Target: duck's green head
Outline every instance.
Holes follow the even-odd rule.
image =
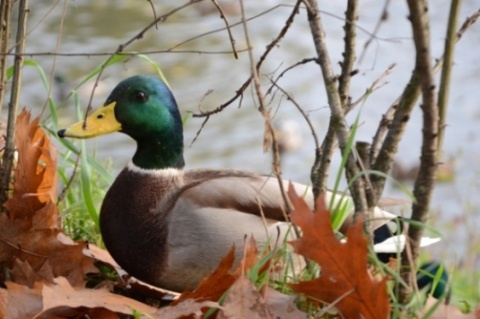
[[[184,166],[183,153],[183,134],[181,118],[176,102],[169,88],[158,78],[146,75],[138,75],[126,79],[118,84],[112,92],[102,107],[92,114],[86,119],[58,132],[59,137],[88,138],[106,134],[117,131],[127,134],[137,142],[137,150],[133,158],[133,164],[145,169],[180,168]]]

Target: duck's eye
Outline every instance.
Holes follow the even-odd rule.
[[[148,97],[146,93],[142,91],[138,91],[134,93],[133,98],[136,102],[142,102],[142,103],[147,101]]]

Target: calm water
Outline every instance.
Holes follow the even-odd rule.
[[[467,252],[479,221],[479,167],[480,148],[478,125],[480,118],[480,62],[480,23],[466,34],[457,47],[444,149],[445,157],[456,157],[455,182],[438,185],[434,194],[432,223],[446,235],[442,252],[454,261],[461,257],[474,258]],[[107,57],[88,57],[88,53],[112,52],[150,22],[154,15],[148,2],[118,1],[105,5],[89,0],[68,1],[64,9],[62,1],[54,8],[49,0],[32,2],[27,52],[54,52],[58,43],[58,52],[86,54],[73,57],[34,57],[49,75],[53,71],[67,80],[67,87],[74,87],[90,71]],[[262,152],[263,121],[252,98],[252,90],[247,90],[241,106],[236,102],[222,113],[212,117],[194,144],[189,146],[204,120],[190,118],[185,127],[186,160],[190,167],[232,167],[250,169],[266,173],[270,172],[271,156]],[[352,96],[357,99],[390,64],[398,63],[384,86],[369,97],[362,107],[350,115],[350,121],[360,112],[362,125],[358,134],[358,140],[371,140],[382,114],[401,92],[410,75],[414,62],[414,50],[405,2],[393,1],[389,10],[389,18],[381,27],[377,41],[372,42],[362,63],[356,66],[360,71],[352,84]],[[149,55],[162,69],[170,82],[182,113],[197,112],[200,104],[205,109],[212,109],[229,99],[247,78],[250,70],[247,54],[241,54],[238,61],[230,54],[169,53]],[[190,6],[148,32],[127,51],[166,50],[192,37],[225,26],[217,13],[205,14],[213,6],[209,0],[201,5]],[[309,64],[294,69],[279,81],[280,85],[293,96],[309,115],[321,139],[325,131],[329,116],[320,70],[317,65]],[[296,150],[283,157],[283,171],[285,178],[307,183],[313,158],[313,142],[309,131],[293,105],[276,93],[270,105],[275,111],[275,124],[296,122],[303,142]],[[270,78],[296,62],[315,55],[305,14],[302,10],[285,38],[266,61],[262,70],[262,83],[266,92]],[[290,12],[291,7],[281,6],[252,21],[248,24],[255,57],[259,57],[268,43],[276,36]],[[342,20],[335,17],[343,14],[345,1],[320,1],[332,60],[337,69],[342,50]],[[118,81],[133,74],[155,72],[150,65],[140,59],[132,59],[105,71],[94,101],[99,106]],[[118,133],[113,136],[99,138],[94,142],[101,158],[113,158],[117,169],[128,161],[134,149],[133,143]],[[417,107],[408,126],[398,158],[403,165],[411,166],[418,162],[421,139],[421,114]],[[39,115],[47,96],[35,69],[26,67],[22,103]],[[433,56],[438,57],[442,51],[449,0],[436,0],[431,9]],[[177,49],[208,52],[230,50],[230,44],[227,33],[222,31],[189,42]],[[373,31],[382,8],[378,1],[362,1],[359,24],[364,30]],[[273,1],[246,1],[248,16],[253,16],[276,5]],[[460,21],[479,8],[479,1],[467,0],[464,4]],[[74,112],[71,99],[61,111],[64,125],[74,120]],[[242,29],[241,25],[232,29],[238,50],[246,47]],[[156,1],[156,15],[162,15],[171,9],[166,1]],[[79,90],[81,102],[86,106],[91,88],[91,83]],[[369,35],[359,30],[358,55]],[[385,196],[406,197],[390,185],[386,190]],[[240,15],[233,12],[227,15],[231,24],[240,20]],[[62,92],[57,85],[51,94],[57,98]],[[214,91],[204,98],[209,89]],[[63,27],[60,35],[62,15]]]

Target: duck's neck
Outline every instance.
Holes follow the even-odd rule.
[[[134,164],[140,168],[147,169],[160,169],[171,168],[182,169],[185,164],[183,156],[183,140],[176,137],[171,137],[168,139],[137,140],[137,150],[132,160]]]

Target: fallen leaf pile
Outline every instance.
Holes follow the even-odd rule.
[[[331,228],[329,214],[319,201],[319,209],[314,213],[310,211],[303,200],[290,189],[289,194],[295,210],[291,217],[293,222],[302,229],[302,236],[291,243],[296,253],[318,263],[321,269],[320,276],[310,281],[299,282],[288,284],[295,294],[286,295],[265,284],[259,285],[253,282],[246,273],[258,262],[258,251],[254,240],[246,240],[244,258],[237,268],[233,269],[235,247],[224,257],[215,271],[203,280],[195,290],[168,296],[173,300],[165,306],[149,305],[139,300],[113,293],[113,288],[121,283],[144,297],[163,298],[165,293],[127,276],[105,250],[83,242],[75,242],[62,232],[56,200],[56,153],[49,140],[39,126],[39,118],[31,121],[29,112],[24,111],[18,116],[15,141],[18,152],[18,159],[13,176],[13,190],[0,215],[0,319],[35,318],[123,318],[128,314],[140,318],[199,318],[208,312],[219,319],[250,318],[304,319],[309,315],[297,307],[299,296],[318,309],[317,314],[326,309],[334,308],[335,318],[389,318],[390,307],[386,286],[386,278],[374,279],[367,268],[367,241],[363,234],[361,220],[348,230],[346,243],[340,243]],[[117,271],[120,276],[119,282],[102,282],[94,288],[86,287],[86,275],[99,273],[98,268],[93,264],[97,261]]]
[[[63,233],[59,227],[59,213],[55,203],[56,197],[56,152],[43,131],[38,127],[39,119],[30,122],[30,114],[24,110],[18,117],[15,138],[15,143],[18,153],[18,162],[14,170],[13,192],[10,198],[4,205],[5,210],[0,215],[0,264],[5,283],[8,289],[0,289],[0,318],[23,318],[42,309],[42,300],[37,298],[42,292],[42,285],[53,284],[56,277],[64,277],[74,286],[83,286],[85,274],[97,271],[93,264],[93,260],[83,255],[82,250],[86,247],[87,243],[75,243]]]

